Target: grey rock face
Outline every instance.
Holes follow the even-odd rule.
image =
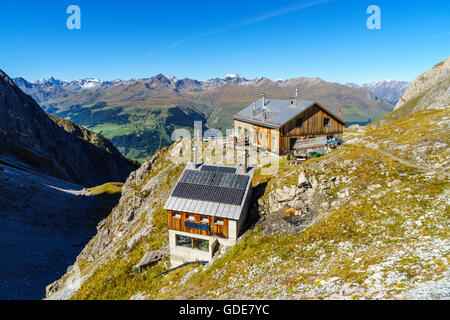
[[[450,56],[446,61],[438,64],[428,71],[417,77],[396,105],[394,110],[397,110],[410,101],[414,101],[414,108],[410,111],[412,112],[425,108],[443,108],[450,105]]]
[[[114,152],[110,153],[68,132],[51,120],[47,115],[33,99],[22,92],[6,74],[0,71],[0,141],[0,155],[11,156],[28,164],[35,169],[41,172],[86,186],[94,186],[110,181],[124,181],[130,172],[135,169],[136,165]]]

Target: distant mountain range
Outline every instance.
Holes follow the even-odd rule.
[[[59,117],[68,119],[108,138],[128,158],[143,160],[162,147],[171,144],[171,134],[175,128],[193,128],[193,121],[202,121],[206,127],[219,129],[232,128],[233,114],[261,97],[262,92],[269,99],[286,99],[295,95],[295,89],[299,90],[300,99],[317,101],[337,113],[340,106],[346,122],[367,122],[378,118],[392,111],[394,106],[368,90],[325,81],[321,79],[304,77],[273,81],[265,77],[248,79],[235,74],[228,74],[223,77],[206,80],[182,79],[161,74],[149,78],[125,80],[103,81],[96,79],[87,79],[71,81],[64,81],[52,79],[29,82],[22,78],[13,79],[17,85],[28,94],[40,102],[44,110]]]
[[[59,80],[52,77],[47,80],[42,78],[36,81],[30,82],[20,77],[12,79],[19,87],[30,95],[39,103],[45,102],[54,99],[67,97],[76,93],[109,88],[118,85],[125,85],[130,83],[139,81],[138,79],[124,80],[103,81],[96,78],[89,78],[70,81]],[[236,74],[227,74],[221,78],[217,78],[206,80],[181,79],[171,76],[165,76],[161,74],[155,77],[158,82],[164,79],[166,86],[175,90],[196,91],[202,91],[217,88],[228,84],[252,87],[258,86],[258,84],[267,78],[258,78],[249,80]],[[398,102],[399,98],[403,95],[411,83],[404,81],[386,79],[380,81],[362,84],[350,83],[344,84],[349,87],[364,89],[394,105]],[[278,84],[288,83],[294,79],[289,80],[281,80],[273,81]],[[155,80],[154,77],[149,80]],[[154,84],[156,81],[150,81]]]
[[[125,181],[131,171],[137,168],[136,164],[124,158],[116,148],[106,139],[97,133],[91,132],[72,123],[70,121],[47,115],[42,109],[31,97],[27,95],[4,73],[0,69],[0,162],[23,167],[85,186],[94,186],[111,181]]]
[[[77,93],[106,88],[122,82],[121,80],[111,81],[100,81],[102,80],[92,78],[69,81],[58,80],[52,77],[48,79],[41,79],[36,81],[30,82],[20,77],[12,79],[18,87],[36,100],[40,104],[46,101],[58,98],[64,98]]]
[[[347,83],[346,85],[353,88],[357,88],[364,89],[369,91],[378,97],[379,97],[394,105],[396,104],[406,91],[410,85],[410,82],[394,80],[386,79],[380,81],[363,84],[359,85],[354,83]]]

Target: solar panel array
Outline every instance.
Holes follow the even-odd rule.
[[[204,171],[220,172],[227,173],[235,173],[237,168],[231,167],[215,166],[209,165],[202,165],[201,170]]]
[[[230,173],[226,173],[217,171],[201,170],[185,170],[171,196],[182,198],[227,204],[240,205],[244,196],[249,178],[249,176]]]

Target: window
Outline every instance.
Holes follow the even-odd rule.
[[[238,127],[238,135],[240,138],[241,132],[241,127]]]
[[[246,129],[244,129],[244,137],[247,138],[248,138],[248,130]]]
[[[186,220],[190,221],[194,221],[195,220],[195,216],[192,214],[190,214],[186,216]]]
[[[224,220],[222,219],[217,218],[215,221],[215,224],[218,225],[224,225]]]
[[[274,137],[272,137],[272,152],[276,152],[276,138]]]
[[[181,218],[181,214],[177,212],[173,212],[175,213],[172,213],[172,218],[180,219]]]
[[[196,249],[204,251],[209,251],[209,242],[210,241],[201,239],[193,238],[193,248]]]
[[[210,241],[201,239],[193,238],[181,235],[176,235],[176,245],[180,247],[191,248],[204,251],[209,251],[209,242]]]
[[[324,118],[324,127],[329,127],[330,125],[330,118]]]
[[[176,235],[176,245],[182,247],[186,247],[191,248],[192,246],[192,239],[189,237],[181,235]]]
[[[208,223],[209,225],[209,217],[202,217],[200,221],[202,223]]]
[[[298,118],[297,120],[296,118],[296,128],[302,128],[303,124],[303,120],[302,118]]]

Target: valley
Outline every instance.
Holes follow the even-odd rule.
[[[82,186],[71,183],[41,174],[30,169],[23,170],[20,163],[11,164],[3,161],[0,164],[0,254],[8,259],[0,259],[0,299],[42,299],[45,295],[45,286],[55,278],[63,275],[74,262],[76,257],[88,241],[96,232],[96,225],[112,209],[111,204],[102,196],[95,196]]]
[[[44,110],[59,117],[68,119],[108,138],[127,158],[143,161],[154,154],[159,149],[172,143],[170,137],[175,127],[191,130],[194,121],[202,121],[206,128],[215,128],[223,131],[232,127],[232,118],[235,113],[265,93],[269,99],[285,99],[294,95],[297,88],[303,100],[315,100],[327,106],[336,113],[341,106],[346,122],[367,122],[378,118],[392,111],[393,105],[368,90],[324,81],[318,78],[297,78],[273,81],[263,77],[249,80],[234,74],[229,74],[223,77],[202,81],[190,79],[180,79],[160,74],[150,78],[126,80],[117,80],[110,82],[89,79],[70,82],[64,82],[54,79],[40,80],[32,84],[21,78],[14,79],[23,91],[39,100]],[[84,85],[87,81],[91,86]]]

